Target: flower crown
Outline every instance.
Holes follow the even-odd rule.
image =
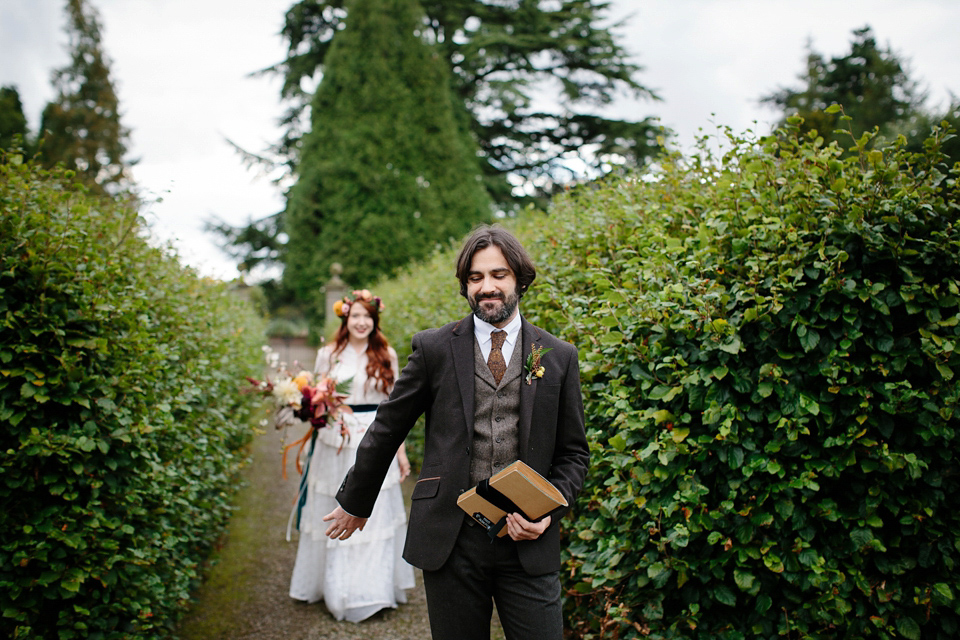
[[[381,297],[373,296],[369,290],[365,289],[361,290],[354,290],[351,295],[345,296],[340,300],[333,303],[333,312],[340,317],[348,317],[352,304],[357,300],[362,300],[374,306],[378,312],[382,311],[384,307]]]

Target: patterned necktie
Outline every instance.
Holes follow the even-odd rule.
[[[492,345],[487,364],[498,386],[506,370],[506,364],[501,349],[506,337],[506,332],[502,330],[494,330],[491,334]]]

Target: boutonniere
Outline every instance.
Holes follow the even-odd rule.
[[[542,378],[545,372],[545,368],[541,364],[541,359],[544,354],[553,349],[551,348],[544,348],[538,345],[533,345],[531,351],[526,360],[525,369],[527,373],[526,380],[527,385],[531,384],[534,377],[538,378]]]

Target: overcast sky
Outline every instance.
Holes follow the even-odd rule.
[[[280,193],[269,181],[244,167],[226,139],[256,152],[263,149],[280,135],[275,123],[283,110],[278,101],[279,79],[253,78],[248,74],[280,60],[285,52],[279,33],[284,13],[294,0],[89,0],[101,13],[104,46],[121,103],[123,124],[132,130],[131,156],[139,159],[133,177],[148,196],[162,199],[143,212],[158,239],[173,242],[185,263],[196,267],[202,274],[229,279],[238,275],[234,265],[218,250],[215,238],[202,232],[202,221],[215,216],[237,225],[276,212],[284,206]],[[888,45],[909,62],[912,76],[930,93],[929,106],[945,106],[951,91],[960,95],[960,1],[952,0],[649,0],[612,0],[610,18],[629,20],[620,33],[624,44],[644,69],[638,81],[659,93],[663,103],[637,102],[624,97],[611,106],[611,115],[641,119],[653,115],[678,132],[680,144],[687,149],[700,129],[713,130],[713,122],[741,132],[749,128],[766,133],[777,114],[757,104],[759,97],[785,85],[795,85],[804,65],[806,43],[827,56],[848,53],[852,30],[870,24],[880,44]],[[18,87],[32,132],[36,130],[43,105],[53,97],[50,71],[65,64],[64,0],[0,0],[0,84]]]

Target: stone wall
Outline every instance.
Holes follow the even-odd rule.
[[[286,363],[288,368],[292,373],[296,373],[293,369],[306,369],[312,371],[316,358],[317,348],[309,345],[305,337],[288,338],[272,337],[270,340],[270,346],[280,357],[280,361]],[[293,364],[298,362],[297,367]]]

